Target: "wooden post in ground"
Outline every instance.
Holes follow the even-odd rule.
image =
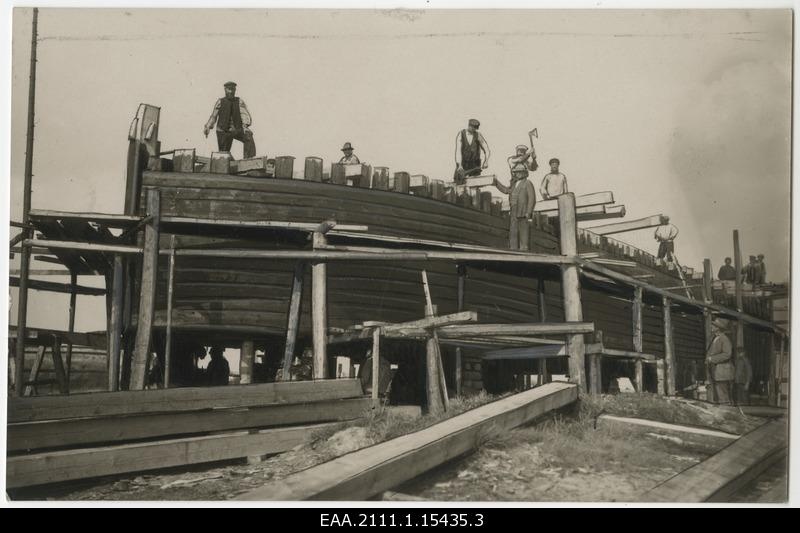
[[[327,329],[327,291],[326,287],[327,277],[327,266],[325,262],[314,262],[312,266],[312,325],[313,347],[313,379],[324,379],[328,376],[327,367],[327,347],[326,343]],[[324,234],[316,232],[312,235],[314,248],[325,245],[327,240]]]
[[[159,191],[155,189],[148,189],[147,194],[147,215],[152,218],[145,228],[145,233],[138,313],[138,317],[131,375],[130,390],[144,390],[148,358],[150,350],[155,304],[157,271],[158,265],[160,214],[160,198]]]
[[[602,361],[602,353],[595,353],[590,355],[589,356],[590,370],[591,374],[589,377],[589,390],[591,394],[602,394],[602,369],[601,365]],[[594,336],[594,342],[602,346],[603,344],[603,334],[602,330],[596,330]]]
[[[662,297],[663,309],[664,339],[664,350],[665,354],[664,358],[665,370],[665,389],[666,395],[672,396],[675,394],[676,360],[674,350],[674,344],[671,311],[671,301],[666,297]]]
[[[733,231],[735,269],[737,274],[735,286],[736,311],[743,312],[743,296],[741,271],[742,267],[742,260],[738,230]],[[734,348],[733,356],[731,361],[735,370],[736,365],[736,361],[740,353],[745,357],[744,350],[744,324],[741,320],[737,320],[736,324]]]
[[[249,384],[253,382],[253,369],[255,357],[255,344],[253,340],[244,340],[242,344],[240,356],[240,384]]]
[[[293,360],[299,326],[304,274],[305,270],[305,263],[299,262],[295,264],[293,276],[292,289],[287,320],[287,330],[282,370],[282,381],[289,381],[291,377],[290,371]]]
[[[643,351],[643,289],[635,286],[632,310],[633,344],[634,351],[640,353]],[[635,368],[635,380],[637,391],[641,393],[644,392],[643,360],[640,358],[635,360],[634,364]]]
[[[375,406],[379,405],[380,363],[380,339],[381,331],[379,327],[373,329],[372,336],[373,343],[372,348],[372,386],[371,397]]]
[[[54,371],[59,389],[60,394],[68,394],[68,386],[65,371],[61,354],[61,342],[58,336],[54,337],[51,353],[53,362]]]
[[[38,380],[38,376],[44,359],[45,350],[46,350],[45,346],[40,346],[37,351],[37,354],[32,367],[29,379],[29,384],[24,386],[24,396],[30,396],[36,391],[35,384]],[[20,383],[19,387],[22,388],[24,384]],[[19,337],[16,341],[19,342]]]
[[[544,279],[540,277],[538,280],[538,285],[537,290],[538,298],[539,316],[540,322],[547,322],[546,301],[546,292]],[[548,383],[550,380],[549,374],[547,368],[547,358],[540,358],[538,361],[538,372],[537,385],[542,385]]]
[[[70,294],[69,307],[68,330],[70,334],[74,332],[77,292],[76,294],[77,280],[77,274],[70,269]],[[65,365],[66,378],[68,391],[70,381],[72,353],[73,346],[71,341],[69,341],[66,348]]]
[[[465,288],[466,274],[466,266],[462,265],[458,265],[457,270],[458,274],[457,287],[457,311],[462,312],[464,309]],[[459,396],[462,394],[463,367],[461,347],[457,347],[455,350],[455,373],[456,395]]]
[[[434,364],[438,375],[438,381],[440,392],[442,396],[442,404],[445,411],[449,409],[449,397],[439,341],[438,336],[434,328],[432,337],[435,342],[435,349],[433,355],[433,361],[428,361],[429,364]],[[432,317],[436,315],[437,307],[433,305],[426,270],[421,273],[423,282],[423,286],[426,302],[425,313],[427,317]]]
[[[577,230],[574,193],[566,193],[558,197],[561,254],[569,256],[577,256]],[[583,318],[578,267],[573,264],[561,266],[565,321],[583,322]],[[581,334],[567,335],[566,350],[569,357],[569,366],[570,380],[578,385],[580,390],[586,391],[585,370],[585,348],[584,339]]]
[[[705,303],[709,304],[713,302],[712,268],[710,259],[706,258],[703,264],[703,287]],[[713,315],[706,307],[703,311],[704,317],[704,331],[705,347],[708,347],[713,339],[712,325]],[[712,379],[711,370],[710,366],[704,364],[705,372],[705,381],[710,384]],[[714,386],[708,386],[706,399],[710,402],[714,402]]]
[[[119,390],[120,360],[123,325],[124,287],[124,266],[122,254],[115,254],[113,262],[112,289],[112,297],[110,329],[108,352],[108,390],[113,392]],[[168,374],[165,374],[165,388],[167,379]]]
[[[163,384],[164,388],[168,388],[170,380],[172,339],[172,313],[174,286],[175,254],[175,236],[174,233],[171,237],[168,277],[167,309],[166,326],[166,332],[164,366],[164,379]]]

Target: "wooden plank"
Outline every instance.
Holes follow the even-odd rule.
[[[195,149],[175,149],[173,155],[173,172],[193,173],[195,170]]]
[[[135,415],[160,412],[174,413],[204,409],[263,406],[278,403],[295,403],[353,398],[362,396],[361,383],[356,379],[283,382],[220,387],[191,387],[137,391],[109,392],[74,394],[67,396],[45,396],[33,398],[10,399],[8,406],[8,422],[24,422],[85,417]]]
[[[740,438],[742,436],[721,431],[705,428],[667,423],[638,418],[613,416],[614,415],[602,414],[597,419],[598,425],[609,422],[624,425],[632,425],[664,431],[671,433],[694,435],[711,438],[725,445]]]
[[[566,193],[557,198],[558,205],[560,236],[560,252],[566,256],[577,256],[576,200],[573,193]],[[569,322],[583,322],[580,280],[578,268],[575,264],[563,266],[561,272],[565,320]],[[569,369],[570,381],[577,384],[581,390],[586,391],[585,370],[585,352],[584,339],[580,332],[572,332],[567,338],[567,351],[569,355]]]
[[[95,222],[109,227],[124,228],[137,224],[143,217],[136,215],[113,214],[90,212],[77,212],[50,210],[32,209],[30,213],[31,220],[75,220],[91,222]]]
[[[659,226],[666,223],[664,215],[659,214],[643,218],[616,223],[586,228],[593,233],[603,236],[616,234],[650,228]]]
[[[591,322],[566,322],[564,323],[531,323],[509,324],[476,324],[443,326],[435,329],[441,339],[449,339],[465,337],[485,337],[503,335],[521,336],[528,335],[563,335],[593,333],[595,324]],[[429,334],[426,329],[420,328],[397,328],[383,333],[388,337],[425,337]]]
[[[231,163],[231,171],[238,173],[243,173],[251,171],[266,171],[269,165],[267,156],[263,156],[261,157],[250,158],[238,160],[233,160]]]
[[[575,197],[575,203],[577,208],[609,204],[613,204],[615,200],[612,192],[606,191],[604,192],[590,193]],[[535,212],[553,212],[557,213],[559,208],[557,199],[539,201],[535,208]]]
[[[215,226],[239,228],[250,228],[283,229],[311,232],[318,231],[319,223],[308,223],[268,220],[243,220],[211,218],[203,218],[179,216],[164,216],[161,220],[162,225],[165,230],[169,229],[172,225],[183,224],[188,224],[204,226]],[[344,232],[357,232],[368,231],[368,226],[353,224],[338,224],[334,221],[326,221]]]
[[[7,426],[8,450],[13,452],[51,448],[84,446],[148,439],[174,437],[184,435],[252,428],[259,428],[349,420],[361,417],[373,407],[369,398],[350,399],[286,404],[275,404],[261,407],[214,409],[166,413],[151,413],[121,417],[115,416],[84,418],[11,424]]]
[[[98,296],[106,294],[106,290],[104,288],[75,285],[74,290],[72,285],[68,284],[29,279],[27,287],[30,289],[66,294],[70,294],[74,293],[79,295]],[[20,278],[13,276],[9,276],[9,287],[19,287]]]
[[[25,455],[7,458],[7,487],[14,488],[126,473],[226,460],[255,455],[273,454],[283,452],[305,442],[311,432],[327,427],[331,424],[315,425],[263,430],[257,432],[243,431],[224,434],[141,443]]]
[[[635,287],[632,311],[632,319],[633,341],[634,352],[642,353],[643,349],[643,328],[642,313],[643,304],[642,300],[643,296],[643,291],[641,287]],[[641,360],[637,359],[635,363],[635,378],[636,388],[639,393],[644,392],[644,378],[643,365]]]
[[[457,265],[457,283],[456,290],[457,308],[458,312],[462,312],[464,308],[466,273],[466,266],[462,265]],[[456,347],[455,352],[455,377],[456,395],[461,397],[463,388],[463,370],[462,351],[461,347]]]
[[[487,175],[471,176],[466,178],[465,183],[467,187],[480,187],[493,186],[496,175],[492,174],[491,175]]]
[[[124,291],[124,270],[123,257],[119,254],[115,254],[112,278],[112,291],[111,314],[109,325],[108,364],[108,390],[112,392],[118,390],[123,323]],[[167,364],[165,378],[165,386],[168,385],[169,358],[167,356]]]
[[[364,500],[397,486],[476,447],[488,437],[501,434],[548,412],[574,402],[577,398],[577,387],[564,383],[551,383],[485,405],[416,432],[357,451],[285,478],[279,482],[248,492],[237,498],[241,500]]]
[[[312,266],[312,292],[311,296],[312,314],[313,370],[313,379],[325,379],[327,375],[328,362],[327,357],[327,264],[323,262],[314,262]],[[318,233],[313,233],[313,244],[315,248],[326,243],[325,235]]]
[[[160,195],[157,189],[148,189],[147,194],[147,213],[152,219],[145,229],[143,252],[143,260],[139,288],[140,288],[137,325],[130,383],[130,390],[140,390],[144,389],[147,370],[147,363],[150,352],[156,293],[156,280],[158,272],[158,258],[160,225]],[[174,254],[174,249],[167,251]]]
[[[45,346],[39,346],[37,350],[37,354],[31,369],[29,380],[30,384],[25,386],[24,391],[24,396],[29,397],[35,392],[35,385],[38,380],[39,373],[44,359],[44,355],[46,348]]]
[[[303,280],[306,267],[305,263],[297,262],[294,268],[292,286],[287,319],[286,340],[282,368],[282,379],[288,382],[291,378],[291,373],[290,371],[294,355],[298,333],[303,290]]]
[[[60,394],[67,394],[69,391],[69,387],[67,378],[61,353],[61,342],[58,337],[55,337],[52,344],[51,355],[53,363],[53,367]]]
[[[668,396],[673,396],[675,393],[675,388],[677,368],[674,343],[674,335],[672,321],[671,302],[667,297],[663,297],[662,301],[663,315],[664,341],[664,359],[666,376],[665,391]]]
[[[716,502],[727,502],[733,494],[768,468],[786,456],[787,448],[787,429],[785,419],[768,422],[738,439],[710,458],[685,470],[645,493],[645,499],[649,501],[682,503],[711,501]]]
[[[23,242],[24,246],[34,246],[49,249],[57,249],[80,250],[98,252],[138,254],[142,253],[142,249],[136,246],[124,245],[113,245],[72,241],[62,241],[35,239],[26,239]]]
[[[445,315],[427,317],[423,319],[401,323],[389,324],[382,326],[383,330],[387,332],[392,332],[397,330],[439,327],[458,324],[466,322],[476,322],[478,318],[477,312],[473,311],[464,311]]]

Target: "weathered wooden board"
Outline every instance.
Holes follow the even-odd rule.
[[[728,501],[731,495],[776,462],[785,457],[787,450],[787,425],[784,419],[768,422],[740,438],[710,458],[693,466],[660,484],[646,493],[644,499],[648,501],[681,503],[713,501],[720,502]]]
[[[300,472],[271,485],[246,493],[237,499],[245,500],[363,500],[390,489],[474,448],[486,437],[502,433],[552,410],[574,402],[577,398],[577,386],[565,383],[551,383],[494,402],[449,419],[420,431],[351,453],[324,464]]]
[[[262,430],[257,432],[241,431],[224,434],[141,443],[32,454],[7,458],[7,470],[6,487],[14,488],[172,467],[284,452],[304,442],[313,431],[326,427],[330,424]]]
[[[150,413],[191,411],[203,409],[262,406],[281,403],[294,403],[354,398],[362,395],[360,382],[356,379],[301,381],[218,387],[193,387],[137,391],[112,392],[10,399],[8,406],[8,422],[23,422],[99,416],[114,416]]]
[[[270,405],[263,407],[216,409],[163,413],[151,413],[140,415],[95,417],[9,424],[7,428],[7,449],[12,452],[93,444],[101,444],[222,431],[351,420],[362,416],[373,406],[368,398]]]

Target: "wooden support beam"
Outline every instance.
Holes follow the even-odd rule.
[[[7,458],[7,487],[15,488],[81,479],[227,460],[254,455],[272,454],[286,451],[306,441],[310,432],[325,428],[331,424],[310,425],[255,431],[240,431],[222,434],[140,443],[23,455]]]
[[[616,234],[650,228],[659,226],[666,223],[664,215],[659,214],[648,217],[628,221],[597,226],[586,228],[593,233],[603,236]]]
[[[297,262],[294,268],[292,286],[287,319],[287,329],[282,368],[282,377],[283,381],[289,381],[292,377],[290,372],[295,350],[299,327],[301,308],[304,275],[306,267],[305,263],[301,262]]]
[[[438,334],[434,327],[431,337],[427,340],[433,339],[434,343],[428,342],[427,359],[429,381],[428,385],[429,395],[434,394],[437,402],[441,402],[441,406],[446,412],[449,408],[449,398],[444,371]],[[433,305],[426,271],[422,270],[421,274],[422,278],[426,304],[425,309],[428,318],[434,317],[436,313],[436,306]],[[433,375],[436,377],[438,384],[438,390],[434,390],[430,379]],[[429,397],[429,410],[433,410],[438,409],[439,405],[432,405]]]
[[[734,252],[734,259],[736,275],[735,284],[735,298],[737,311],[741,313],[744,309],[743,300],[742,258],[739,239],[739,234],[738,230],[733,230]],[[741,320],[737,320],[735,324],[735,329],[734,350],[731,362],[735,368],[738,357],[746,357],[744,343],[744,324]]]
[[[54,337],[51,352],[53,367],[60,394],[69,394],[69,387],[65,369],[64,366],[61,351],[61,342],[58,337]]]
[[[192,225],[239,228],[272,229],[279,229],[326,233],[334,227],[344,232],[363,232],[368,230],[368,226],[351,224],[338,224],[333,220],[328,220],[321,223],[308,223],[266,220],[247,220],[204,218],[177,216],[165,216],[160,220],[165,231],[169,229],[174,225]]]
[[[124,245],[111,245],[105,244],[68,241],[42,240],[40,239],[25,239],[23,245],[27,247],[37,247],[45,249],[60,249],[79,250],[110,253],[117,253],[138,254],[142,253],[142,249],[136,246]]]
[[[362,417],[373,406],[369,398],[350,399],[286,404],[282,403],[246,408],[206,409],[174,413],[152,413],[119,417],[96,417],[11,424],[8,425],[8,450],[14,452],[47,448],[75,447],[159,438],[175,438],[185,435],[234,430],[350,420]]]
[[[75,212],[51,210],[31,209],[30,216],[32,220],[73,220],[89,222],[94,222],[107,227],[126,228],[138,223],[143,217],[136,215],[113,214],[90,212]]]
[[[577,229],[575,207],[576,206],[574,193],[567,193],[557,197],[558,204],[561,253],[566,256],[577,256]],[[565,320],[571,322],[582,322],[583,318],[580,283],[578,267],[573,264],[562,266],[562,283]],[[583,336],[579,333],[572,333],[567,338],[567,348],[569,355],[569,368],[570,380],[578,385],[581,390],[586,391],[585,370],[585,349]]]
[[[76,286],[77,288],[77,274],[71,271],[70,276],[70,294],[68,318],[68,331],[71,336],[74,332],[77,297]],[[71,364],[73,344],[68,339],[67,344],[65,366],[67,386],[69,387],[71,371]]]
[[[281,382],[241,386],[233,385],[222,387],[188,387],[139,391],[106,392],[75,394],[64,397],[52,396],[12,399],[8,406],[8,423],[104,416],[113,417],[139,415],[151,413],[174,413],[206,409],[239,408],[263,406],[278,403],[297,403],[355,398],[364,395],[358,379],[338,379],[332,380]]]
[[[641,287],[634,287],[634,296],[632,306],[632,327],[634,352],[641,353],[643,349],[643,290]],[[644,379],[643,364],[641,360],[637,359],[635,363],[635,379],[636,387],[638,392],[644,392]]]
[[[377,327],[372,330],[372,378],[372,382],[371,397],[373,402],[373,406],[377,407],[379,403],[380,366],[380,346],[381,328]]]
[[[766,423],[740,438],[703,462],[694,465],[653,488],[644,495],[644,500],[658,502],[682,503],[699,502],[729,502],[732,496],[775,463],[787,456],[787,429],[785,420],[774,420]]]
[[[115,254],[112,278],[112,300],[111,309],[110,332],[108,350],[108,390],[113,392],[119,390],[119,377],[123,322],[122,324],[124,301],[124,270],[123,257],[119,254]],[[169,359],[167,356],[167,367],[165,371],[169,370]],[[167,386],[167,379],[168,374],[165,374],[165,386]]]
[[[664,357],[666,377],[665,389],[666,395],[671,396],[675,394],[675,388],[677,367],[674,344],[674,335],[672,323],[671,306],[671,302],[667,297],[663,297],[662,301],[663,313],[664,343]]]
[[[594,333],[594,346],[599,346],[601,349],[594,350],[590,349],[591,345],[585,347],[585,353],[589,360],[589,366],[590,374],[588,377],[588,389],[590,394],[598,395],[602,393],[602,360],[603,332],[597,329]]]
[[[142,270],[141,275],[137,325],[130,386],[130,390],[140,390],[144,389],[147,370],[147,363],[150,352],[155,303],[158,267],[159,240],[160,230],[160,195],[157,189],[147,189],[147,215],[152,217],[152,222],[146,226],[144,240]]]
[[[576,196],[575,199],[576,208],[613,204],[615,200],[612,192],[606,191]],[[557,215],[559,208],[557,199],[540,201],[536,204],[535,211],[545,213],[552,212]]]
[[[324,379],[328,376],[327,345],[327,266],[324,260],[312,263],[312,326],[313,348],[313,379]],[[313,244],[315,248],[326,243],[326,237],[319,233],[313,233]]]
[[[240,356],[240,366],[239,370],[240,378],[240,384],[245,385],[253,382],[253,370],[255,359],[255,344],[253,340],[244,340],[242,344]]]
[[[547,319],[546,290],[545,280],[540,276],[537,281],[537,291],[539,318],[540,322],[545,323]],[[547,358],[541,358],[538,362],[538,368],[537,385],[542,385],[550,382],[550,378],[547,367]]]
[[[421,328],[425,329],[450,325],[460,324],[466,322],[475,322],[479,319],[476,311],[461,311],[461,312],[437,316],[431,316],[418,320],[400,323],[388,324],[382,327],[385,332],[391,332],[400,331],[408,329],[417,329]]]
[[[20,262],[20,272],[19,287],[17,301],[17,326],[19,333],[19,340],[15,344],[14,391],[15,396],[21,397],[25,391],[23,384],[25,369],[25,341],[27,337],[27,309],[31,248],[23,246]],[[33,233],[31,229],[26,229],[22,232],[29,238]],[[29,203],[30,192],[29,187],[26,187],[26,203]],[[26,224],[29,209],[23,213]],[[30,176],[26,173],[28,185],[30,184]],[[32,118],[29,125],[32,129]]]
[[[31,369],[29,380],[29,384],[24,386],[24,396],[28,397],[33,395],[36,390],[35,388],[44,358],[46,347],[44,346],[39,346],[37,350],[37,354]],[[18,381],[20,389],[22,386],[21,382]]]
[[[464,308],[465,291],[466,273],[466,267],[463,265],[457,265],[457,309],[460,313]],[[457,396],[461,396],[463,389],[463,374],[462,347],[456,347],[455,352],[455,371],[456,393]]]
[[[363,449],[292,475],[280,481],[246,493],[237,498],[243,500],[364,500],[397,486],[435,467],[472,450],[487,438],[502,434],[543,414],[574,402],[577,398],[577,387],[566,383],[551,383],[482,406],[419,431]]]
[[[703,263],[704,270],[703,273],[703,291],[704,301],[707,305],[713,303],[712,267],[710,259],[706,258]],[[704,324],[704,346],[708,347],[711,343],[713,339],[712,326],[713,315],[708,308],[703,308]],[[712,381],[711,369],[708,365],[704,365],[705,381],[710,382]],[[714,386],[707,387],[708,401],[715,401],[713,394]]]
[[[98,296],[106,294],[106,290],[102,288],[76,285],[68,284],[28,279],[27,285],[29,289],[45,291],[72,295],[73,293],[77,295]],[[9,276],[9,287],[20,287],[20,278]]]
[[[563,323],[529,323],[507,324],[476,324],[443,326],[435,329],[440,339],[476,338],[481,337],[514,336],[537,335],[572,335],[590,333],[594,332],[594,323],[588,322],[567,322]],[[384,330],[384,336],[395,338],[424,338],[429,334],[425,328],[405,328],[401,329]],[[536,339],[531,339],[531,342],[536,342]],[[520,340],[528,340],[521,337]]]

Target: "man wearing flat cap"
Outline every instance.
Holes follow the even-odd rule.
[[[480,123],[477,119],[469,119],[467,129],[462,130],[457,134],[455,154],[456,170],[454,180],[458,183],[463,183],[465,177],[470,176],[476,176],[480,175],[482,170],[488,167],[488,163],[490,156],[490,150],[488,144],[485,139],[479,131]],[[480,158],[483,151],[484,159]]]
[[[521,144],[516,147],[516,154],[508,158],[508,162],[511,174],[511,182],[508,187],[494,178],[494,186],[503,193],[509,195],[510,210],[509,245],[511,249],[528,251],[530,239],[529,234],[530,225],[528,221],[532,218],[536,201],[534,185],[528,180],[529,170],[536,170],[537,166],[535,153],[531,136],[531,148]]]
[[[360,161],[358,157],[353,153],[353,148],[350,142],[345,142],[341,150],[345,155],[340,159],[339,163],[347,165],[360,165]]]
[[[251,116],[244,101],[235,95],[236,91],[236,83],[230,81],[224,84],[225,96],[217,100],[211,115],[204,127],[204,135],[207,137],[212,127],[216,126],[216,132],[219,151],[230,152],[234,139],[243,143],[243,158],[256,157],[256,148],[252,132],[249,128],[252,123]]]
[[[714,318],[712,322],[712,333],[713,337],[706,352],[706,364],[709,371],[709,379],[713,388],[714,402],[721,404],[730,404],[732,397],[732,387],[735,377],[732,342],[725,332],[728,325],[727,321],[721,318]]]

